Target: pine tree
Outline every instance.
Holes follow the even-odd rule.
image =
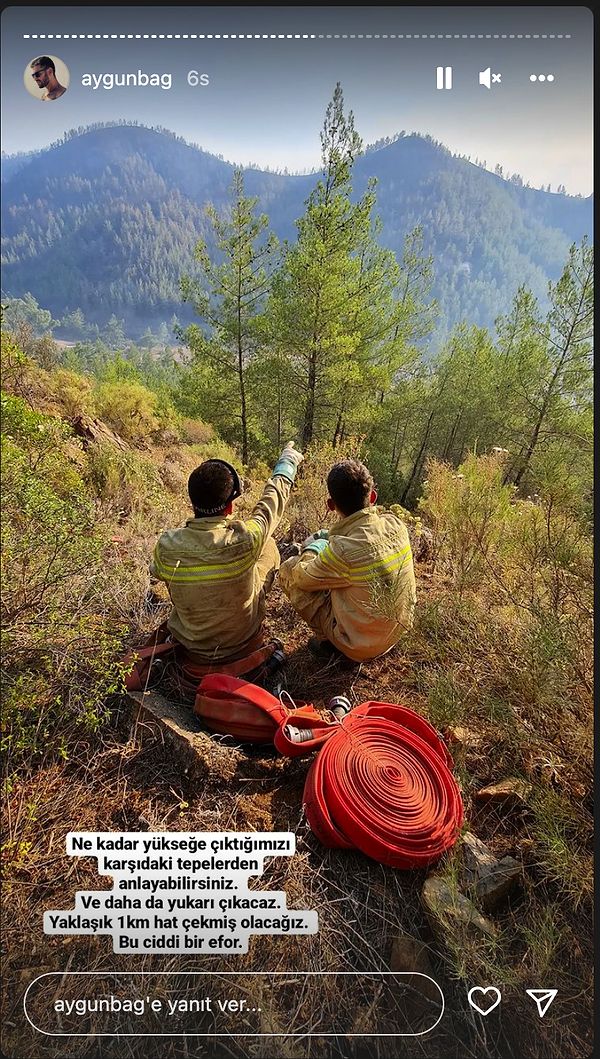
[[[102,337],[107,346],[112,350],[121,350],[126,346],[125,324],[124,320],[120,319],[113,313],[109,319],[106,327],[103,332]]]
[[[549,289],[551,308],[545,321],[541,321],[536,311],[537,307],[532,304],[529,322],[543,355],[536,357],[536,370],[525,375],[526,399],[530,409],[530,416],[514,473],[514,484],[519,486],[530,465],[535,452],[545,431],[552,435],[565,428],[562,421],[574,406],[580,405],[590,399],[592,382],[593,324],[593,250],[584,239],[581,245],[571,247],[568,260],[562,275],[556,284],[551,284]]]
[[[327,108],[321,139],[323,174],[306,202],[306,212],[297,222],[297,243],[285,245],[283,266],[274,279],[270,310],[271,326],[295,368],[302,407],[301,444],[306,447],[316,434],[323,435],[335,417],[335,392],[341,383],[350,384],[355,380],[356,358],[362,339],[360,318],[366,297],[360,286],[361,263],[357,252],[370,221],[375,196],[371,186],[357,204],[350,202],[352,165],[361,149],[361,141],[355,130],[352,112],[344,115],[342,87],[338,84]]]
[[[217,377],[226,386],[222,391],[230,407],[236,402],[236,413],[241,425],[242,462],[247,464],[249,453],[249,417],[246,376],[247,368],[261,339],[261,311],[269,284],[269,273],[277,245],[275,236],[268,234],[269,221],[265,214],[256,215],[257,199],[245,196],[242,170],[237,169],[234,173],[231,208],[221,217],[212,206],[206,210],[222,260],[218,264],[210,259],[205,241],[198,241],[194,256],[200,267],[200,279],[184,277],[180,285],[184,299],[192,302],[196,313],[204,324],[204,329],[194,323],[184,331],[185,341],[191,350],[204,383],[199,380],[201,389]]]

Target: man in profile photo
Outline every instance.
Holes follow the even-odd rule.
[[[41,101],[52,101],[63,95],[67,89],[60,84],[56,77],[55,70],[55,65],[52,59],[47,56],[40,56],[32,61],[31,66],[33,71],[32,76],[38,88],[46,89],[41,97]]]

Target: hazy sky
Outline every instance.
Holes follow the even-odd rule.
[[[363,141],[370,142],[403,129],[431,134],[452,149],[520,173],[535,186],[565,184],[569,192],[588,195],[592,189],[592,14],[584,7],[254,7],[19,7],[6,8],[2,16],[2,84],[3,150],[10,153],[45,146],[68,129],[93,122],[125,118],[162,125],[230,161],[299,169],[319,165],[319,129],[336,81],[340,81]],[[57,55],[70,68],[69,92],[51,104],[31,98],[22,84],[25,67],[39,54]],[[81,84],[84,74],[138,72],[172,75],[172,87],[89,88]],[[436,66],[453,67],[453,90],[436,90]],[[489,89],[479,84],[479,72],[489,67],[502,78]],[[181,39],[119,39],[119,34],[181,34]],[[190,69],[209,75],[208,87],[192,87],[186,80]],[[255,34],[303,35],[299,38],[255,39]],[[530,75],[553,74],[554,81],[531,82]],[[219,34],[219,39],[182,39],[186,35]]]

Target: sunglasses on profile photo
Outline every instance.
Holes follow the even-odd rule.
[[[49,67],[46,67],[41,70],[33,72],[31,76],[32,76],[32,78],[36,79],[42,75]]]

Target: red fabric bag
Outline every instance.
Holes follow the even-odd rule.
[[[288,720],[311,727],[326,727],[327,723],[312,705],[303,704],[300,708],[292,711],[283,705],[280,700],[264,689],[246,680],[222,673],[216,673],[203,677],[198,687],[194,705],[194,712],[212,731],[232,735],[244,742],[257,743],[275,743],[280,752],[288,754],[307,753],[313,744],[290,744],[291,750],[287,748],[287,741],[282,733]],[[317,746],[320,740],[312,743]]]

